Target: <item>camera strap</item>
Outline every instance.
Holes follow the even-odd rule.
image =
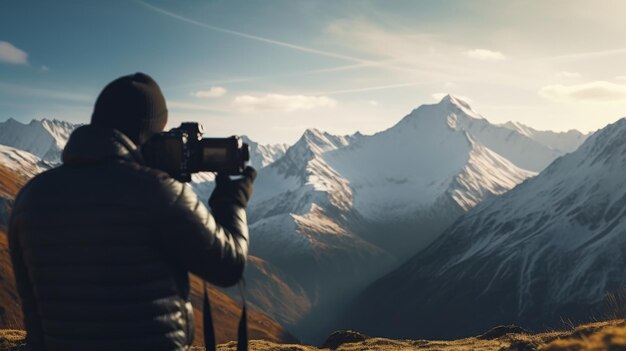
[[[216,341],[215,332],[212,320],[208,289],[208,283],[204,281],[203,317],[204,339],[206,351],[216,351]],[[243,307],[242,308],[242,312],[238,327],[238,338],[237,351],[248,351],[247,319],[246,301],[244,292],[245,290],[245,283],[243,277],[239,284],[239,289]]]

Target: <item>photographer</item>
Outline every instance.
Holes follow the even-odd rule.
[[[96,101],[91,124],[77,128],[72,134],[63,152],[63,165],[38,175],[23,187],[16,199],[9,225],[10,251],[28,335],[27,341],[32,350],[61,351],[83,350],[187,350],[193,339],[193,315],[189,297],[188,272],[193,273],[216,285],[229,286],[237,283],[242,275],[248,251],[248,231],[245,211],[256,173],[248,166],[240,179],[234,180],[223,174],[216,176],[216,187],[209,201],[211,213],[188,187],[163,172],[146,166],[140,151],[141,145],[165,128],[167,120],[167,109],[161,90],[153,79],[141,72],[119,78],[107,85]]]

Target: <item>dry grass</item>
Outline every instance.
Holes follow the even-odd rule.
[[[510,334],[491,340],[484,340],[473,337],[469,338],[449,341],[411,340],[394,340],[382,338],[371,338],[361,342],[344,344],[338,347],[336,351],[407,351],[411,350],[430,351],[564,351],[568,350],[577,351],[598,351],[602,350],[619,351],[626,351],[626,324],[623,319],[587,324],[565,331],[558,331],[535,334]],[[321,349],[311,346],[292,344],[279,344],[263,340],[251,340],[249,349],[256,351],[318,351]],[[22,341],[25,335],[23,331],[9,330],[0,331],[0,351],[15,351]],[[236,342],[229,342],[218,346],[218,351],[236,351]],[[193,347],[191,351],[203,351],[205,348]]]
[[[24,331],[18,330],[0,330],[0,351],[17,351],[22,346],[24,346],[24,339],[26,335]]]

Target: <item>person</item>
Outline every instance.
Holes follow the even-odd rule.
[[[8,229],[10,250],[18,291],[21,298],[28,345],[35,351],[109,350],[188,350],[193,340],[193,311],[190,303],[189,272],[219,286],[235,285],[242,276],[248,250],[248,232],[245,209],[252,193],[255,170],[249,166],[239,180],[218,174],[215,188],[209,200],[210,212],[189,187],[173,179],[164,172],[146,167],[139,149],[150,137],[163,130],[167,121],[166,102],[157,83],[146,74],[137,73],[116,79],[105,87],[97,99],[90,124],[78,128],[72,133],[62,153],[62,165],[36,176],[23,187],[16,198]]]

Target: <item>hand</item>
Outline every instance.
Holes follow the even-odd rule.
[[[216,186],[209,199],[209,204],[212,209],[225,204],[234,204],[239,206],[245,208],[253,192],[253,183],[257,174],[256,170],[252,166],[247,166],[244,170],[241,178],[233,180],[228,175],[222,174],[218,174],[215,179]]]

